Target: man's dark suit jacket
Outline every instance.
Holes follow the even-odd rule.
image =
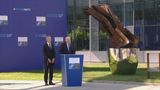
[[[54,57],[55,59],[55,50],[53,45],[52,44],[52,48],[49,47],[47,43],[45,44],[44,44],[43,48],[44,60],[44,64],[47,65],[48,63],[48,58],[52,60]]]
[[[68,51],[67,44],[68,43],[62,43],[60,47],[60,53],[63,54],[75,54],[75,52],[74,48],[72,44],[70,46]]]

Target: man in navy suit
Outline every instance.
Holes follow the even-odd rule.
[[[46,36],[46,42],[43,47],[44,61],[44,79],[45,85],[48,85],[48,72],[49,74],[49,85],[54,85],[56,84],[52,82],[53,76],[53,67],[55,60],[55,49],[53,43],[52,45],[52,40],[51,36]]]
[[[71,42],[71,38],[68,36],[66,37],[65,38],[65,42],[61,44],[60,49],[60,53],[63,54],[75,54],[75,51],[73,46]]]

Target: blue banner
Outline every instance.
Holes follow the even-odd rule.
[[[0,0],[0,72],[5,71],[11,71],[32,70],[39,70],[43,68],[43,54],[42,49],[44,42],[45,44],[45,38],[43,38],[47,35],[51,35],[55,44],[56,52],[56,63],[55,67],[60,69],[60,62],[58,50],[59,48],[59,43],[62,42],[67,32],[67,8],[67,0]]]

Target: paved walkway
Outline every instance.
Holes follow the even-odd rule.
[[[100,83],[96,82],[92,83],[83,83],[82,87],[67,87],[61,86],[63,85],[59,82],[56,82],[56,85],[52,86],[51,85],[47,86],[44,86],[44,85],[43,81],[17,81],[11,80],[13,81],[4,80],[0,80],[0,90],[8,90],[12,89],[16,90],[20,89],[21,90],[160,90],[160,85],[158,84],[154,85],[152,84],[145,85],[141,84],[132,84],[116,83],[110,83],[112,82],[104,83]]]

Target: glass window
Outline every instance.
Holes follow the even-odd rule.
[[[159,29],[160,25],[160,21],[159,16],[160,18],[159,7],[160,1],[158,0],[135,0],[135,28],[136,32],[142,32],[140,36],[140,40],[142,40],[143,44],[140,45],[140,48],[143,50],[159,50],[160,48],[160,33]],[[137,29],[140,27],[142,27],[142,28],[138,30]],[[141,31],[144,30],[144,32]]]
[[[132,26],[133,25],[133,21],[134,17],[133,19],[134,15],[134,11],[133,13],[134,9],[134,4],[132,3],[126,3],[125,6],[125,18],[124,16],[125,20],[125,26]]]
[[[69,6],[68,13],[68,34],[72,37],[74,45],[74,46],[76,49],[77,50],[89,50],[89,35],[88,37],[89,31],[89,20],[88,16],[87,16],[83,13],[83,9],[89,5],[88,2],[88,0],[68,0],[68,8]]]

